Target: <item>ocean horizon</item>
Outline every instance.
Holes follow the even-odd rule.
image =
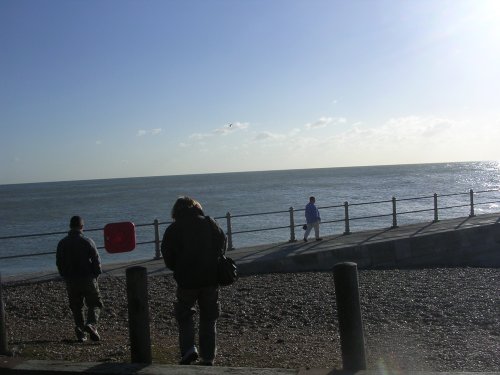
[[[282,169],[256,170],[233,171],[198,173],[172,174],[139,176],[116,177],[92,178],[82,179],[78,178],[74,179],[52,180],[38,181],[2,183],[0,186],[22,185],[31,184],[61,183],[74,182],[106,181],[148,178],[178,177],[195,176],[224,175],[228,175],[252,173],[285,172],[300,171],[314,171],[338,169],[366,168],[403,167],[434,165],[467,164],[480,163],[497,164],[500,172],[500,160],[474,160],[472,161],[446,162],[407,163],[393,164],[367,165],[339,166],[333,167],[300,168]]]

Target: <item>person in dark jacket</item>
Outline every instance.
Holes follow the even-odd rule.
[[[163,236],[161,251],[167,268],[171,269],[177,284],[176,296],[177,300],[174,304],[174,312],[179,328],[179,342],[181,357],[180,364],[190,364],[194,362],[200,357],[199,365],[213,365],[216,353],[216,322],[220,312],[220,307],[218,299],[219,291],[217,280],[217,261],[221,251],[226,246],[226,235],[213,219],[204,216],[201,204],[189,197],[179,197],[172,208],[172,217],[174,221],[166,230]],[[199,308],[199,353],[195,343],[195,326],[193,316],[196,312],[196,302]]]
[[[58,243],[56,257],[56,262],[59,274],[65,279],[69,301],[69,305],[72,312],[75,324],[75,331],[78,341],[82,342],[86,340],[86,332],[93,341],[100,341],[100,336],[97,330],[97,325],[100,311],[103,307],[102,299],[100,293],[98,285],[98,277],[101,273],[101,265],[98,251],[93,240],[83,235],[83,227],[84,223],[81,217],[77,216],[73,216],[70,221],[70,230],[67,236]],[[87,309],[87,319],[85,320],[83,308],[85,302]]]

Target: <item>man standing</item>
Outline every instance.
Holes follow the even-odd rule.
[[[323,239],[319,237],[319,225],[321,221],[319,211],[315,205],[315,198],[316,197],[312,196],[309,198],[309,202],[306,206],[305,210],[305,214],[307,226],[304,236],[304,242],[308,241],[307,239],[312,229],[314,228],[316,241],[320,241]]]
[[[216,322],[220,314],[220,307],[218,299],[219,293],[217,278],[217,264],[221,249],[225,246],[226,240],[225,234],[211,218],[205,217],[201,205],[191,197],[180,197],[174,204],[171,215],[174,221],[165,231],[161,246],[161,250],[166,267],[172,270],[174,278],[177,283],[177,300],[174,304],[174,312],[179,328],[180,365],[188,365],[196,361],[200,356],[200,365],[213,366],[216,353]],[[196,312],[196,303],[199,308],[199,353],[195,343],[195,326],[193,316]]]
[[[72,312],[75,324],[75,331],[78,341],[82,342],[86,341],[86,332],[93,341],[99,341],[100,337],[96,327],[97,325],[100,311],[103,307],[102,301],[98,285],[97,279],[101,272],[101,267],[99,255],[97,249],[93,240],[83,235],[83,229],[84,223],[81,217],[77,216],[73,216],[70,221],[70,230],[67,236],[60,241],[57,248],[56,259],[57,267],[60,275],[65,279],[69,301],[69,305]],[[87,309],[87,318],[85,321],[83,307],[85,302]]]

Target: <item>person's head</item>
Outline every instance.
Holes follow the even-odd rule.
[[[198,213],[203,215],[203,210],[201,204],[197,201],[190,197],[186,196],[182,196],[177,199],[172,209],[171,215],[174,220],[178,219],[184,211],[196,209]]]
[[[72,216],[70,220],[70,229],[77,230],[81,230],[83,227],[84,223],[83,219],[79,216]]]
[[[309,201],[309,202],[314,204],[315,202],[315,197],[314,196],[310,196]]]

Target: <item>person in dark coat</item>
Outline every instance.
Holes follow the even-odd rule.
[[[173,276],[177,283],[176,300],[174,304],[174,312],[179,328],[179,342],[181,357],[180,364],[190,364],[194,362],[200,357],[199,365],[213,365],[216,353],[216,321],[220,314],[219,295],[219,287],[217,281],[217,263],[220,252],[226,245],[226,237],[223,231],[214,220],[204,215],[201,205],[191,197],[179,197],[172,208],[172,217],[175,221],[165,230],[161,246],[161,250],[166,267],[173,271]],[[195,343],[195,325],[193,316],[196,312],[196,303],[199,308],[199,353]]]
[[[67,236],[58,243],[56,255],[56,263],[59,273],[65,279],[69,301],[69,305],[72,312],[75,324],[75,331],[78,341],[82,342],[86,340],[86,332],[93,341],[100,341],[100,336],[97,330],[97,325],[100,311],[103,307],[102,299],[100,293],[98,283],[98,277],[101,273],[101,266],[99,254],[93,240],[83,235],[83,227],[84,223],[82,218],[78,216],[73,216],[70,221],[70,230]],[[86,320],[83,308],[85,303],[87,307],[87,317]]]

